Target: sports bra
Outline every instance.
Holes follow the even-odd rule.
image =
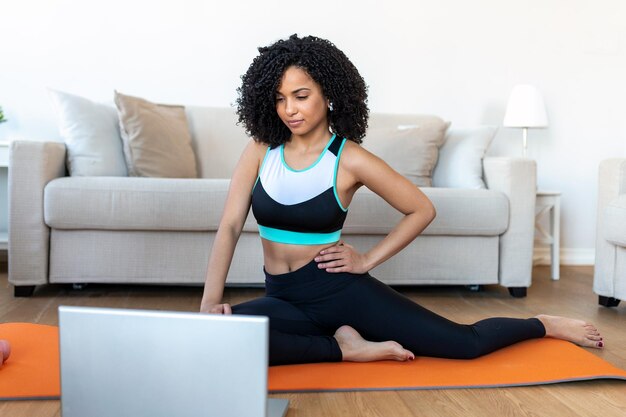
[[[261,238],[275,242],[302,245],[310,245],[334,243],[340,239],[341,232],[348,210],[342,206],[336,190],[336,178],[340,156],[346,139],[338,139],[334,134],[316,161],[306,169],[296,170],[288,166],[284,158],[284,144],[274,148],[268,148],[260,168],[258,177],[253,188],[251,202],[253,214],[257,221]]]

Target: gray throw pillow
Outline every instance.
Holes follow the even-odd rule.
[[[82,97],[50,89],[49,95],[57,110],[59,128],[67,149],[66,160],[68,170],[71,176],[127,176],[127,171],[122,148],[122,142],[119,129],[119,122],[116,110],[113,106],[94,102]]]
[[[486,188],[483,178],[483,159],[497,131],[497,126],[486,125],[468,128],[451,128],[446,135],[444,143],[440,150],[438,162],[433,173],[433,186],[438,187],[480,189]]]

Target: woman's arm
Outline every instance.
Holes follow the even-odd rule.
[[[265,145],[251,141],[246,147],[236,167],[231,180],[227,197],[222,216],[209,258],[202,301],[200,311],[207,312],[230,314],[230,306],[221,304],[225,283],[237,242],[242,230],[249,211],[251,200],[251,192],[259,171],[259,167],[267,149]]]
[[[346,142],[341,159],[341,165],[344,169],[339,172],[353,185],[354,189],[364,185],[377,194],[405,216],[385,238],[363,255],[356,252],[353,247],[342,242],[332,247],[322,250],[316,260],[320,268],[324,268],[329,272],[345,272],[362,273],[367,272],[399,252],[418,236],[432,221],[435,217],[436,213],[434,206],[425,194],[407,179],[394,170],[381,159],[352,142]]]

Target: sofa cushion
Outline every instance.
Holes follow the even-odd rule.
[[[605,207],[604,228],[604,236],[606,240],[618,246],[626,247],[626,193],[613,200]]]
[[[115,101],[119,115],[121,136],[123,141],[123,148],[129,175],[133,176],[175,178],[197,178],[196,162],[184,106],[166,105],[152,103],[144,99],[124,95],[115,91]]]
[[[53,180],[44,189],[44,219],[47,225],[55,229],[216,231],[219,224],[229,185],[229,180],[219,179],[175,179],[95,177],[91,178],[67,177]],[[508,199],[500,192],[484,190],[442,189],[425,188],[424,192],[431,198],[438,212],[437,218],[423,233],[429,235],[480,235],[489,236],[502,234],[508,226]],[[369,190],[363,189],[357,192],[351,204],[343,234],[387,234],[400,219],[402,215]],[[243,231],[257,231],[256,223],[250,213]]]
[[[223,179],[189,179],[90,177],[62,177],[49,182],[44,189],[44,221],[50,227],[60,229],[142,230],[216,230],[219,224],[230,181]]]
[[[186,113],[192,137],[192,144],[196,154],[198,164],[199,178],[231,178],[237,162],[246,145],[251,139],[247,136],[243,127],[238,121],[238,116],[233,108],[219,107],[195,106],[186,106]],[[433,115],[377,113],[370,113],[369,126],[369,131],[397,127],[406,128],[445,123],[446,127],[450,124]],[[365,148],[369,141],[366,137],[364,144]]]
[[[423,235],[477,235],[488,236],[499,235],[507,231],[509,220],[509,201],[504,193],[490,190],[445,189],[432,188],[420,189],[429,197],[436,209],[437,215],[433,222],[423,231]],[[362,188],[355,195],[350,205],[348,214],[342,234],[388,234],[402,218],[403,215],[370,190]]]
[[[246,146],[252,139],[246,135],[245,130],[238,121],[238,117],[233,108],[194,106],[186,106],[186,113],[192,137],[192,144],[195,151],[198,164],[199,178],[217,178],[228,179],[232,177],[236,165]]]

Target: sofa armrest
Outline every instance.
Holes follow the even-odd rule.
[[[9,282],[17,286],[28,286],[47,283],[48,279],[49,243],[50,232],[44,221],[43,211],[44,205],[44,188],[48,182],[55,178],[65,175],[65,160],[66,148],[63,143],[54,142],[15,141],[10,145],[8,186],[9,202]]]
[[[601,162],[599,168],[597,209],[596,220],[596,246],[594,276],[594,291],[602,296],[614,297],[616,249],[614,245],[605,239],[604,230],[605,213],[607,205],[621,195],[626,194],[626,158],[612,158]]]
[[[534,242],[536,191],[536,164],[534,160],[523,158],[491,157],[484,159],[483,166],[486,185],[489,189],[502,192],[509,198],[509,226],[507,230],[500,238],[499,283],[507,287],[527,287],[531,286]]]
[[[598,189],[598,215],[607,205],[610,202],[621,195],[626,194],[626,158],[612,158],[601,161],[599,168]]]

